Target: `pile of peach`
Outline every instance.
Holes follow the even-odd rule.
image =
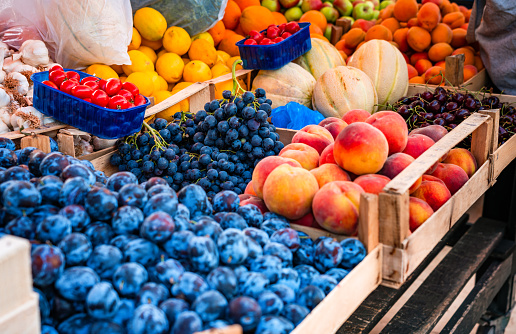
[[[398,0],[381,11],[379,20],[374,25],[371,21],[357,20],[337,44],[336,48],[349,56],[364,43],[372,39],[380,39],[388,41],[399,48],[407,61],[410,83],[429,84],[444,84],[445,58],[450,55],[465,54],[464,71],[464,81],[468,80],[484,67],[477,51],[467,43],[466,36],[471,10],[445,0],[423,0],[421,5],[414,0]]]
[[[414,130],[409,134],[405,120],[398,114],[391,111],[381,111],[371,115],[366,110],[352,110],[345,114],[342,119],[331,117],[324,120],[318,125],[308,125],[295,134],[291,144],[284,147],[278,156],[267,157],[258,163],[254,171],[252,181],[244,193],[262,198],[267,209],[286,217],[294,223],[315,227],[321,227],[333,233],[353,235],[357,232],[361,192],[378,194],[389,182],[436,142],[446,135],[447,131],[444,127],[436,125]],[[444,157],[416,181],[410,189],[410,230],[414,231],[466,183],[477,168],[476,160],[468,150],[457,148],[447,153]],[[256,197],[255,201],[262,202]]]

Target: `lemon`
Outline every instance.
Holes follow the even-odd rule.
[[[114,64],[110,66],[116,73],[120,75],[120,74],[124,74],[123,70],[122,65],[118,65]]]
[[[214,78],[216,78],[225,74],[231,73],[231,69],[226,65],[222,63],[216,63],[211,69],[213,79]]]
[[[233,65],[234,62],[241,59],[240,56],[234,56],[236,57],[231,57],[226,63],[227,66],[231,69],[232,69]],[[241,64],[240,64],[236,66],[236,70],[244,69],[243,68]]]
[[[140,35],[138,31],[133,26],[132,30],[133,29],[131,41],[128,47],[128,50],[134,50],[139,48],[141,44],[142,40]]]
[[[158,50],[163,46],[162,39],[161,39],[157,41],[151,41],[147,40],[144,38],[142,38],[142,40],[141,45],[150,47],[151,48],[156,51],[157,50]]]
[[[141,94],[145,96],[149,96],[152,94],[154,87],[151,75],[150,76],[148,72],[133,72],[127,77],[126,82],[130,82],[134,84],[138,87]]]
[[[180,82],[175,85],[172,91],[173,92],[179,91],[188,87],[192,85],[194,83],[192,82]]]
[[[177,104],[170,107],[156,114],[156,117],[165,119],[165,120],[169,121],[173,120],[173,116],[176,112],[180,112],[181,108],[180,103],[177,103]],[[157,104],[172,96],[174,94],[166,90],[163,91],[160,91],[154,92],[152,96],[153,96],[155,100],[155,104]]]
[[[163,77],[158,75],[158,79],[160,84],[160,90],[159,88],[160,92],[162,90],[169,90],[168,87],[169,84],[167,82]]]
[[[215,84],[214,91],[216,100],[217,99],[221,99],[223,98],[222,94],[224,90],[227,90],[232,91],[233,87],[233,80],[229,80],[224,82]],[[244,90],[247,90],[247,86],[243,80],[239,78],[238,81]]]
[[[168,52],[166,51],[168,50],[163,49],[162,50],[158,52],[157,56],[158,58],[162,55]]]
[[[190,60],[199,60],[211,67],[214,65],[217,59],[217,55],[216,50],[213,45],[212,45],[207,41],[203,39],[198,39],[193,41],[189,50],[188,53]]]
[[[184,64],[180,56],[174,53],[164,53],[161,57],[159,57],[156,63],[156,69],[159,75],[163,77],[168,83],[175,83],[179,81],[182,77],[184,68]]]
[[[160,91],[161,89],[161,84],[158,73],[154,71],[150,72],[147,72],[151,79],[153,84],[153,92]]]
[[[191,39],[189,34],[183,28],[174,26],[167,29],[164,35],[163,40],[163,45],[165,49],[169,52],[175,53],[180,56],[181,56],[187,53],[190,47],[191,43]]]
[[[158,11],[152,8],[145,7],[136,11],[133,19],[134,25],[139,32],[142,37],[150,41],[157,41],[162,38],[167,28],[167,24],[166,20],[162,14]]]
[[[137,51],[141,51],[143,53],[155,64],[157,59],[157,56],[155,52],[152,48],[145,46],[140,46]]]
[[[86,70],[86,73],[93,75],[102,79],[116,78],[120,78],[119,77],[115,70],[109,66],[108,65],[98,64],[92,64],[94,65],[90,65]]]
[[[191,82],[201,82],[212,79],[212,74],[210,69],[207,64],[199,60],[194,60],[185,65],[183,76],[186,81]]]
[[[198,34],[192,37],[192,42],[198,39],[202,39],[206,40],[213,46],[215,46],[215,43],[212,36],[207,32],[203,32],[203,33]]]
[[[131,61],[131,65],[122,65],[123,70],[126,75],[130,75],[131,73],[136,72],[154,71],[154,65],[152,61],[143,52],[136,50],[127,51]]]
[[[217,50],[217,62],[219,62],[219,61],[225,64],[231,57],[229,54],[223,51],[219,50]]]

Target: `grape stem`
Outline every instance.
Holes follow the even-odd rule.
[[[236,67],[238,64],[242,64],[243,62],[242,60],[238,60],[234,62],[232,68],[232,76],[233,84],[232,95],[237,96],[237,94],[240,90],[243,92],[245,92],[245,91],[241,86],[238,81],[236,77]],[[240,94],[238,94],[238,95],[242,95]]]

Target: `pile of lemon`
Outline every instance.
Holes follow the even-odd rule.
[[[154,97],[154,102],[158,103],[196,82],[203,82],[230,73],[233,63],[241,57],[231,57],[227,52],[216,50],[212,36],[207,31],[192,37],[181,27],[173,26],[167,29],[167,21],[160,12],[148,7],[144,7],[135,12],[132,40],[128,48],[128,54],[131,61],[131,65],[114,65],[110,66],[99,64],[91,65],[85,72],[105,79],[113,77],[133,83],[139,88],[141,94]],[[176,111],[189,111],[189,103],[187,98],[179,104],[161,112],[156,116],[170,120]],[[226,89],[232,85],[230,81],[219,88]]]

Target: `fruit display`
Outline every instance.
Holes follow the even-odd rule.
[[[300,29],[299,24],[295,22],[291,22],[287,24],[275,25],[269,26],[266,31],[260,32],[252,29],[249,33],[249,38],[245,39],[244,45],[270,45],[282,42],[283,41],[299,31]]]
[[[30,240],[34,291],[38,293],[43,333],[163,333],[184,334],[239,323],[247,333],[287,333],[293,330],[366,255],[366,249],[357,239],[346,239],[340,242],[328,237],[321,237],[314,241],[306,234],[292,229],[285,217],[271,213],[262,214],[256,206],[243,203],[235,192],[227,190],[217,193],[211,200],[201,186],[189,184],[176,193],[163,178],[153,177],[139,184],[136,176],[129,172],[118,172],[107,178],[90,163],[58,153],[46,154],[34,148],[23,148],[19,157],[10,149],[15,145],[7,139],[1,143],[0,158],[2,199],[0,235],[9,234]]]
[[[337,49],[328,42],[315,38],[311,38],[312,48],[302,56],[293,61],[312,74],[316,80],[329,69],[339,66],[345,66],[345,62],[344,59]]]

